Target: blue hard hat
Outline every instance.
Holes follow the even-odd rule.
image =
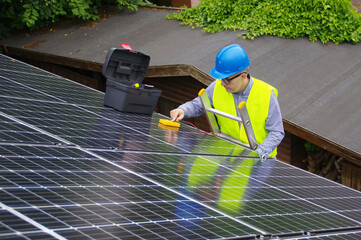
[[[223,48],[219,51],[216,57],[215,63],[215,67],[210,71],[211,76],[217,79],[222,79],[228,77],[245,69],[249,67],[251,63],[246,52],[239,44],[233,44]]]

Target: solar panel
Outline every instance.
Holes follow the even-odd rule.
[[[17,71],[6,69],[7,65],[4,65],[2,71],[0,78],[1,85],[5,87],[0,90],[0,94],[4,96],[11,96],[19,98],[48,101],[61,102],[69,104],[87,105],[96,106],[102,106],[104,97],[102,93],[79,84],[72,83],[70,80],[54,75],[44,73],[39,70],[34,73],[32,71],[28,71],[21,69],[23,71]]]
[[[352,189],[273,159],[262,162],[258,160],[256,153],[221,139],[198,132],[184,123],[179,130],[163,129],[158,124],[159,118],[167,118],[155,112],[152,116],[120,112],[103,106],[103,93],[89,88],[7,57],[0,54],[0,79],[2,87],[0,91],[0,206],[0,237],[6,239],[24,238],[29,239],[185,239],[357,239],[361,232],[361,193]]]

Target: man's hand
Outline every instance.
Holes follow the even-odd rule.
[[[176,109],[174,109],[170,111],[171,122],[172,121],[179,121],[183,119],[184,117],[184,109],[178,108]]]
[[[261,160],[262,161],[263,161],[268,158],[269,154],[265,153],[261,148],[262,147],[258,147],[256,150],[256,151],[259,155],[259,157]]]

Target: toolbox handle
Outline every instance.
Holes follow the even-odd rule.
[[[122,74],[127,74],[127,75],[131,74],[132,68],[131,66],[125,66],[121,64],[123,63],[119,63],[117,68],[116,72]]]

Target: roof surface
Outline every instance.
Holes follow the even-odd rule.
[[[237,36],[241,31],[229,31],[213,34],[205,33],[198,29],[193,29],[188,26],[180,26],[178,21],[164,19],[172,10],[157,11],[149,9],[140,9],[137,13],[127,11],[115,14],[104,20],[99,22],[92,28],[74,25],[45,34],[37,34],[26,36],[22,34],[1,40],[0,44],[16,47],[23,47],[32,46],[32,50],[89,61],[103,63],[107,51],[112,47],[120,47],[121,42],[130,44],[133,49],[147,54],[151,56],[150,66],[159,66],[185,64],[191,64],[209,76],[209,83],[212,79],[208,72],[214,65],[214,60],[218,51],[226,45],[237,43],[243,46],[251,60],[251,75],[267,82],[277,88],[279,92],[279,102],[284,119],[311,132],[361,155],[361,60],[361,46],[350,44],[323,44],[319,42],[312,43],[307,38],[291,39],[282,39],[277,37],[265,36],[252,40],[245,40]]]

